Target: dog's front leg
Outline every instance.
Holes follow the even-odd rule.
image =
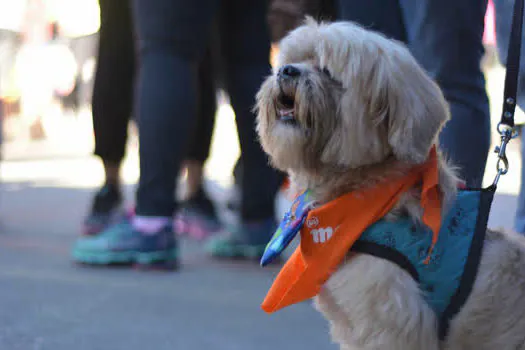
[[[330,322],[332,336],[335,341],[340,344],[342,350],[439,350],[439,343],[436,332],[436,320],[433,312],[423,299],[416,283],[407,273],[396,265],[381,259],[366,255],[357,255],[346,261],[332,276],[316,299],[316,304],[318,308]]]

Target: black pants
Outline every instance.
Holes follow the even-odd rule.
[[[137,214],[151,216],[170,216],[176,208],[174,198],[175,185],[174,180],[184,157],[183,150],[189,140],[190,132],[194,126],[194,115],[197,107],[196,80],[196,67],[203,55],[212,30],[212,23],[219,10],[223,10],[222,33],[226,39],[222,48],[226,58],[226,85],[236,117],[237,128],[241,146],[241,156],[243,164],[242,198],[241,215],[244,220],[256,220],[274,217],[274,197],[282,178],[269,167],[267,158],[259,145],[255,129],[255,117],[251,110],[255,102],[254,97],[265,76],[270,73],[269,58],[269,42],[266,19],[266,2],[261,0],[233,0],[229,1],[205,0],[197,2],[182,0],[134,0],[136,25],[139,42],[140,69],[137,83],[136,112],[139,122],[141,175],[137,192]]]
[[[197,109],[195,125],[191,134],[192,136],[189,141],[186,153],[186,159],[204,163],[207,159],[209,155],[212,137],[215,121],[215,115],[217,107],[216,93],[217,89],[217,70],[221,68],[218,67],[214,55],[218,53],[214,51],[210,45],[206,51],[203,59],[198,67],[197,86]]]
[[[120,163],[124,157],[127,137],[127,130],[132,111],[133,99],[133,84],[135,69],[135,54],[131,15],[131,5],[129,0],[99,0],[101,19],[99,38],[98,58],[92,100],[93,123],[95,138],[95,152],[104,162]]]
[[[133,97],[133,83],[135,75],[135,47],[130,0],[99,0],[101,19],[101,24],[99,36],[98,59],[92,101],[92,108],[95,139],[95,154],[105,161],[115,163],[120,163],[124,157],[127,137],[127,128],[132,115]],[[187,151],[187,158],[204,163],[208,157],[215,117],[216,103],[215,84],[214,84],[216,65],[212,63],[211,49],[208,49],[199,67],[199,80],[198,85],[199,101],[195,127]]]

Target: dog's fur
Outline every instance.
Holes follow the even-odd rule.
[[[350,23],[319,24],[310,19],[282,40],[276,70],[263,84],[257,96],[258,127],[261,143],[275,167],[288,172],[295,190],[310,189],[318,203],[324,203],[350,191],[370,186],[393,175],[405,172],[412,167],[425,161],[443,124],[449,119],[448,107],[441,91],[419,66],[404,45]],[[442,342],[438,341],[436,316],[425,301],[417,284],[404,270],[392,263],[372,256],[361,254],[349,256],[327,282],[315,301],[318,308],[330,322],[333,339],[345,350],[364,349],[414,350],[455,349],[525,349],[525,243],[523,237],[488,230],[479,270],[473,290],[460,312],[453,318],[447,338]],[[422,210],[419,204],[419,187],[405,194],[388,216],[391,220],[402,214],[408,214],[415,221],[421,220]],[[455,195],[458,181],[453,168],[440,155],[439,160],[439,180],[444,199],[444,210]],[[286,71],[285,66],[295,68],[295,72]]]

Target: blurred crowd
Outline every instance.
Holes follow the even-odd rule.
[[[65,109],[75,110],[90,103],[98,33],[100,26],[99,6],[96,0],[67,1],[63,0],[19,0],[15,1],[3,0],[0,3],[0,93],[3,116],[6,125],[12,125],[10,117],[16,116],[20,131],[28,132],[27,137],[38,139],[45,137],[42,118],[52,113],[52,108],[58,106]],[[14,137],[12,128],[3,132],[9,137]]]
[[[498,50],[504,64],[513,0],[467,0],[463,1],[403,0],[210,0],[199,2],[171,0],[0,0],[0,109],[3,121],[16,116],[27,126],[28,136],[34,139],[45,137],[41,119],[57,105],[63,112],[88,107],[92,111],[96,153],[105,167],[105,181],[95,194],[72,252],[75,261],[87,264],[131,263],[146,267],[174,267],[178,260],[177,235],[185,234],[200,239],[213,235],[206,244],[207,252],[214,257],[258,259],[275,229],[275,195],[286,187],[286,175],[272,169],[257,140],[253,108],[255,95],[262,81],[274,65],[279,41],[308,15],[320,20],[351,20],[405,43],[419,62],[439,84],[450,104],[452,118],[441,134],[441,147],[460,169],[468,187],[481,187],[490,143],[489,106],[481,63],[485,52],[493,54]],[[231,198],[229,206],[239,213],[239,223],[227,226],[220,220],[213,202],[203,186],[203,167],[209,155],[219,90],[226,94],[235,113],[241,153],[233,174],[239,195]],[[125,153],[130,121],[137,123],[139,136],[140,176],[134,205],[130,208],[123,203],[120,169]],[[525,233],[525,196],[521,194],[515,230]],[[183,171],[187,174],[185,195],[177,195],[177,179]]]

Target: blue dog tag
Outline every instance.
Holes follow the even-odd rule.
[[[260,262],[261,266],[265,266],[281,254],[294,238],[300,231],[313,204],[309,200],[310,195],[307,190],[295,199],[290,209],[285,215],[278,228],[267,245]]]

